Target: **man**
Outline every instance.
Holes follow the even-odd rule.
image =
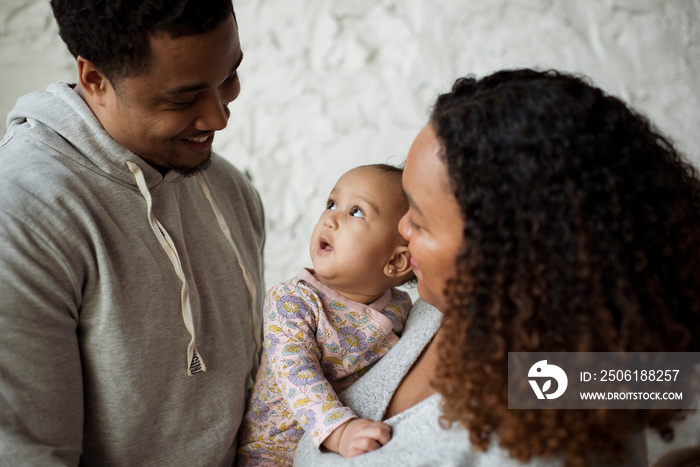
[[[237,443],[237,431],[245,409],[246,386],[256,361],[261,331],[258,318],[262,287],[263,214],[259,197],[247,179],[224,160],[212,157],[211,146],[216,131],[225,128],[229,115],[227,105],[238,97],[240,86],[236,71],[243,57],[231,0],[145,0],[111,1],[51,0],[60,33],[76,60],[79,80],[75,85],[55,83],[45,91],[22,97],[8,117],[8,131],[0,147],[0,465],[129,465],[232,465]]]

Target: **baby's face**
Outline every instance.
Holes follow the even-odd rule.
[[[398,233],[398,222],[407,208],[402,192],[400,174],[386,172],[370,166],[353,169],[339,179],[329,196],[326,207],[315,227],[312,236],[310,250],[316,277],[324,283],[341,293],[365,293],[384,281],[384,267],[398,245],[406,243]]]

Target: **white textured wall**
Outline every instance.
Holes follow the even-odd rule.
[[[216,138],[216,150],[251,175],[262,196],[267,215],[266,285],[292,276],[301,266],[308,265],[308,236],[337,177],[352,166],[375,162],[401,162],[418,130],[426,122],[429,106],[438,93],[447,90],[458,76],[465,74],[483,75],[505,67],[552,67],[588,75],[601,87],[621,97],[652,118],[699,166],[700,162],[700,0],[235,0],[245,58],[241,68],[242,94],[233,105],[229,127]],[[73,60],[59,40],[47,0],[1,0],[0,9],[0,115],[5,116],[20,94],[43,88],[52,81],[76,81]]]
[[[401,163],[415,134],[427,119],[428,109],[436,94],[446,90],[459,75],[470,74],[483,75],[508,66],[553,67],[589,75],[596,83],[649,115],[698,164],[700,157],[700,0],[247,0],[235,0],[245,58],[241,68],[242,94],[231,106],[230,126],[216,138],[215,148],[223,156],[250,173],[262,196],[267,212],[268,237],[266,259],[267,286],[293,275],[301,265],[308,265],[307,240],[332,184],[342,172],[355,165],[383,161]],[[42,88],[54,80],[76,81],[73,60],[58,37],[47,0],[2,0],[0,7],[0,115],[4,117],[20,94]]]

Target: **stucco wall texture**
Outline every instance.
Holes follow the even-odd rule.
[[[402,163],[415,135],[426,122],[430,106],[437,94],[446,91],[458,76],[470,74],[481,76],[500,69],[516,67],[556,68],[589,76],[597,85],[620,97],[651,118],[697,166],[700,160],[700,0],[234,0],[245,58],[240,69],[242,93],[232,105],[229,125],[215,140],[215,151],[248,173],[262,195],[267,218],[266,286],[290,277],[302,266],[310,266],[308,247],[310,233],[338,176],[353,166],[376,162]],[[52,81],[75,82],[75,63],[59,38],[47,0],[1,0],[0,7],[0,113],[3,119],[20,94],[45,88]],[[700,443],[697,433],[684,441]]]
[[[234,0],[245,58],[240,69],[242,93],[232,105],[229,125],[215,140],[215,151],[249,173],[262,196],[267,218],[266,286],[294,275],[301,266],[310,265],[308,246],[310,233],[338,176],[355,165],[377,162],[402,163],[415,135],[427,120],[429,108],[438,93],[447,91],[457,77],[469,74],[481,76],[502,68],[521,67],[553,68],[588,75],[595,83],[649,116],[698,165],[700,160],[700,0],[363,0]],[[0,5],[0,114],[3,120],[19,95],[46,87],[52,81],[76,82],[75,63],[60,39],[47,0],[1,0]]]

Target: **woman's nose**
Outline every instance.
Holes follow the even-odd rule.
[[[410,224],[408,220],[408,213],[406,213],[400,220],[398,225],[398,229],[400,234],[406,241],[410,242]]]

